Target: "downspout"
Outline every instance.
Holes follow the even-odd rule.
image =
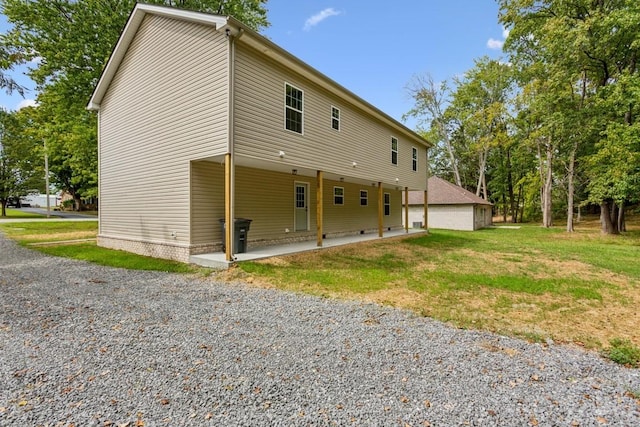
[[[233,35],[231,29],[228,28],[224,31],[229,42],[229,56],[228,61],[229,65],[228,74],[229,83],[228,88],[228,151],[226,160],[228,171],[227,171],[229,182],[228,186],[229,196],[225,204],[225,221],[226,225],[225,229],[226,233],[225,239],[226,243],[226,261],[231,262],[236,259],[233,255],[234,231],[235,225],[234,221],[235,215],[235,157],[234,150],[235,128],[234,129],[235,120],[235,41],[243,35],[243,30],[239,29],[237,35]]]

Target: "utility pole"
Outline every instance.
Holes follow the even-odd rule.
[[[46,198],[47,214],[47,218],[50,218],[50,199],[49,176],[49,172],[48,153],[47,149],[46,140],[44,142],[45,168],[45,184]]]

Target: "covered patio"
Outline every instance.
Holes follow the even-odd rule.
[[[383,237],[379,237],[377,233],[371,233],[340,237],[328,238],[323,241],[323,246],[318,246],[315,240],[306,241],[279,245],[259,247],[254,249],[249,247],[246,253],[239,253],[234,255],[235,260],[227,261],[225,252],[217,252],[190,256],[190,262],[197,265],[219,269],[226,269],[237,262],[250,261],[303,252],[319,250],[356,243],[374,240],[403,236],[417,235],[427,233],[425,229],[399,229],[385,232]]]

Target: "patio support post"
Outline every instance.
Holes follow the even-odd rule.
[[[382,182],[378,182],[378,233],[379,237],[383,237],[384,217],[383,191]]]
[[[231,153],[227,153],[225,156],[225,234],[224,238],[225,244],[225,258],[227,262],[233,261],[233,243],[232,239],[233,237],[232,232],[234,225],[232,215],[232,188],[231,184],[232,178],[231,169]]]
[[[423,197],[424,203],[424,221],[423,228],[428,230],[428,192],[426,189],[424,192],[424,199]]]
[[[317,203],[316,210],[317,240],[317,246],[322,248],[323,244],[323,171],[319,170],[317,172],[317,178],[316,199]]]
[[[408,225],[409,219],[409,211],[408,213],[409,205],[409,191],[408,187],[405,187],[405,207],[404,211],[405,221],[405,232],[408,233],[409,231],[409,223]]]

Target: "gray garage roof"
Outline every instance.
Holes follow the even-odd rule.
[[[491,205],[491,203],[463,188],[433,175],[428,181],[428,205],[449,205],[454,204]],[[424,205],[424,193],[421,191],[409,191],[409,205]]]

